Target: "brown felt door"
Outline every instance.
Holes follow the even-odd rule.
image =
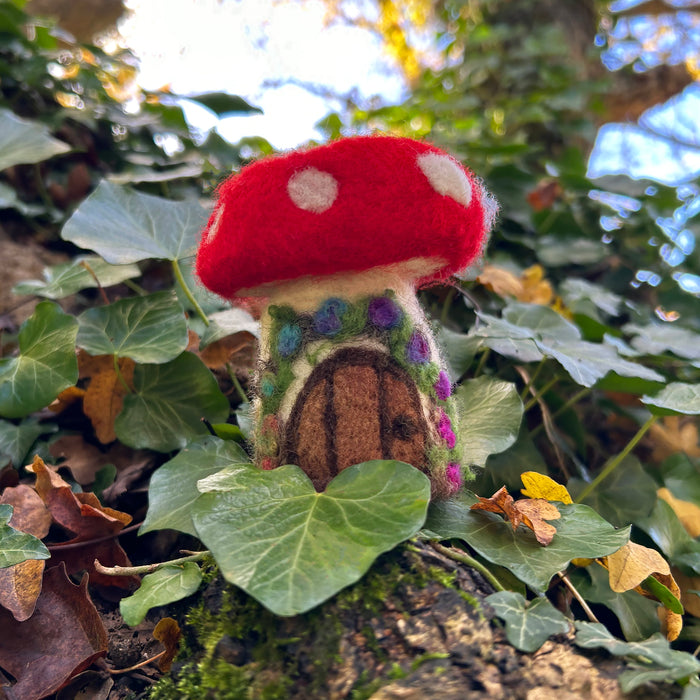
[[[387,354],[361,348],[349,348],[340,351],[319,365],[311,374],[295,403],[288,424],[283,461],[299,465],[310,477],[318,490],[322,490],[338,472],[354,464],[374,459],[396,459],[420,467],[424,466],[427,429],[417,389],[407,372]]]

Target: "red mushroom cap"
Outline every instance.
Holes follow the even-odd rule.
[[[205,286],[224,297],[247,296],[254,287],[306,277],[364,270],[424,258],[436,260],[436,265],[415,281],[419,284],[445,278],[467,267],[481,252],[495,207],[473,174],[440,149],[412,139],[382,136],[344,138],[328,145],[259,160],[229,178],[220,186],[218,202],[204,231],[196,262],[197,273]]]

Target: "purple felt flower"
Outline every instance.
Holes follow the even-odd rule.
[[[389,329],[398,326],[402,318],[403,313],[400,307],[391,299],[387,297],[375,297],[369,302],[368,313],[371,323],[375,326],[382,329]]]
[[[456,437],[453,431],[451,421],[445,412],[440,408],[441,413],[438,427],[438,431],[440,435],[445,441],[450,450],[455,447],[456,441]]]
[[[424,364],[428,362],[430,358],[430,346],[426,337],[419,331],[414,331],[411,335],[409,339],[406,352],[408,361],[415,364]]]
[[[347,305],[343,300],[336,298],[331,298],[326,300],[315,314],[313,320],[314,330],[320,334],[330,336],[336,335],[341,330],[342,326],[341,317],[347,309]]]
[[[445,371],[441,370],[437,381],[434,386],[437,398],[443,401],[447,400],[452,395],[452,389],[450,379]]]
[[[446,475],[450,485],[452,493],[457,492],[461,488],[463,481],[460,465],[456,463],[449,463],[446,470]]]

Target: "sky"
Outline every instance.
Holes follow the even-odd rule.
[[[405,88],[401,78],[382,55],[380,42],[368,32],[347,26],[324,26],[325,8],[321,2],[310,0],[303,4],[280,3],[270,0],[129,0],[127,4],[133,14],[120,25],[121,35],[141,60],[139,83],[146,89],[157,89],[167,84],[174,93],[183,95],[212,91],[223,91],[239,95],[264,111],[263,115],[226,118],[217,125],[221,135],[234,142],[244,136],[261,135],[279,149],[288,149],[320,136],[313,126],[338,105],[295,84],[282,84],[275,88],[266,87],[270,81],[282,83],[291,80],[332,88],[340,93],[357,90],[363,99],[379,94],[388,102],[400,101]],[[213,126],[215,121],[209,113],[190,104],[185,106],[187,117],[201,128]]]

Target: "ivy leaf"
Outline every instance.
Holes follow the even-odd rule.
[[[448,364],[451,379],[455,381],[465,374],[472,362],[474,357],[483,341],[477,336],[460,333],[451,330],[441,325],[438,331],[438,339],[440,346],[444,348]]]
[[[50,553],[41,540],[30,534],[19,531],[9,525],[13,510],[13,506],[6,504],[0,504],[0,569],[12,566],[30,559],[50,559]]]
[[[549,307],[513,302],[503,309],[503,318],[499,319],[484,313],[478,313],[479,318],[489,325],[480,329],[474,334],[484,338],[484,343],[501,354],[523,362],[537,361],[545,356],[557,360],[577,383],[589,388],[612,371],[622,376],[639,378],[651,381],[664,381],[664,377],[656,372],[641,365],[622,358],[614,346],[603,343],[593,343],[582,340],[580,330]]]
[[[85,289],[97,287],[97,281],[104,288],[117,284],[126,280],[140,276],[141,272],[136,265],[110,265],[98,256],[80,256],[69,262],[45,268],[43,272],[44,280],[29,280],[18,283],[12,290],[15,295],[35,295],[53,299],[60,299]]]
[[[667,323],[661,324],[654,323],[643,326],[630,323],[622,327],[623,331],[634,336],[631,341],[632,346],[640,352],[651,355],[659,355],[668,351],[680,357],[692,360],[700,359],[700,335],[692,330]]]
[[[12,112],[5,109],[0,109],[0,171],[19,164],[31,164],[46,160],[56,155],[69,152],[71,148],[66,144],[52,137],[47,127],[40,123],[21,119]]]
[[[570,623],[564,615],[560,612],[545,598],[538,598],[533,601],[529,602],[520,594],[512,591],[500,591],[485,597],[486,602],[493,607],[496,616],[504,620],[506,624],[506,635],[509,642],[520,651],[531,653],[537,651],[551,635],[567,633],[570,627]]]
[[[510,525],[494,514],[469,511],[470,506],[477,500],[473,494],[466,494],[450,501],[432,503],[425,528],[443,539],[461,538],[487,560],[506,568],[536,592],[545,592],[552,577],[567,566],[572,558],[598,558],[614,552],[629,540],[629,527],[618,531],[589,507],[575,504],[558,506],[561,517],[556,523],[556,533],[548,547],[542,547],[529,530],[513,531]]]
[[[658,603],[631,591],[616,593],[610,588],[608,572],[602,567],[597,564],[591,564],[583,570],[578,569],[570,573],[570,580],[587,602],[603,605],[611,611],[617,617],[624,637],[629,641],[638,641],[660,631],[660,623],[657,613]]]
[[[455,393],[460,419],[460,434],[463,447],[463,461],[468,464],[484,465],[488,456],[492,454],[502,452],[515,443],[517,438],[523,413],[523,405],[513,384],[484,376],[464,382]]]
[[[634,524],[647,533],[668,559],[686,573],[700,574],[700,543],[689,535],[682,523],[670,505],[662,499],[658,499],[649,517],[637,519]]]
[[[597,511],[601,516],[616,526],[623,526],[649,515],[654,507],[657,499],[656,491],[657,485],[653,478],[648,474],[635,456],[629,454],[603,482],[582,501]],[[567,485],[569,491],[574,499],[583,491],[585,484],[581,479],[571,478]]]
[[[644,641],[624,642],[616,638],[600,623],[577,622],[574,642],[577,646],[588,649],[602,648],[614,655],[637,658],[645,663],[635,670],[627,670],[622,673],[619,680],[623,693],[628,693],[645,683],[651,681],[676,681],[700,672],[700,662],[692,655],[686,652],[678,651],[671,648],[668,641],[660,634],[655,634]]]
[[[246,310],[236,307],[226,310],[214,313],[209,316],[210,324],[203,333],[200,344],[200,348],[204,348],[212,343],[225,337],[231,335],[244,331],[250,333],[256,337],[260,336],[260,324]]]
[[[189,444],[172,459],[161,466],[152,476],[148,492],[149,506],[145,520],[140,529],[140,534],[155,530],[168,529],[176,530],[197,536],[191,516],[192,504],[200,495],[196,482],[225,468],[250,463],[250,459],[243,449],[234,442],[222,440],[211,435]]]
[[[648,405],[651,412],[657,415],[683,414],[688,415],[700,415],[700,384],[691,384],[676,382],[667,384],[661,391],[653,396],[642,396],[642,402]]]
[[[597,308],[612,316],[618,315],[623,298],[602,286],[591,283],[584,279],[580,278],[569,278],[564,280],[560,288],[560,292],[566,305],[570,307],[575,307],[576,303],[587,300],[592,302]]]
[[[429,481],[424,474],[407,464],[394,461],[372,461],[347,468],[331,481],[324,493],[317,493],[309,479],[298,466],[288,465],[265,472],[251,465],[232,468],[200,482],[200,489],[206,490],[194,505],[192,517],[199,537],[212,552],[225,578],[247,592],[275,614],[289,616],[309,610],[360,578],[379,555],[414,535],[423,524],[430,495]]]
[[[77,318],[80,326],[76,343],[93,356],[104,355],[113,355],[121,358],[128,357],[139,363],[161,364],[174,359],[186,349],[188,342],[187,322],[172,290],[146,296],[127,298],[105,306],[89,308]]]
[[[65,389],[74,385],[78,378],[78,368],[75,352],[75,341],[79,325],[73,317],[65,313],[53,302],[45,301],[38,304],[32,316],[23,323],[18,334],[19,357],[0,358],[0,415],[11,418],[21,417],[45,407]]]
[[[206,210],[193,200],[177,202],[141,193],[103,180],[93,193],[83,202],[66,223],[61,234],[62,238],[80,247],[95,251],[108,262],[114,264],[128,264],[151,258],[175,261],[191,255],[196,245],[200,232],[209,216]]]
[[[182,599],[196,592],[200,585],[202,578],[201,568],[194,562],[184,562],[183,564],[163,566],[153,573],[144,576],[138,589],[134,594],[121,600],[119,605],[121,614],[127,625],[133,626],[139,624],[144,618],[149,610],[154,607],[168,604]]]
[[[7,421],[0,420],[0,465],[4,464],[3,460],[9,460],[15,468],[22,466],[29,450],[40,435],[57,431],[57,426],[50,424],[43,424],[34,418],[24,420],[17,425]]]
[[[198,357],[189,352],[185,352],[166,364],[140,364],[135,367],[133,379],[134,392],[124,396],[123,409],[115,421],[114,427],[118,440],[131,447],[152,449],[163,453],[182,448],[190,441],[208,433],[201,419],[205,418],[212,422],[225,422],[229,413],[229,402],[219,389],[215,378]]]

